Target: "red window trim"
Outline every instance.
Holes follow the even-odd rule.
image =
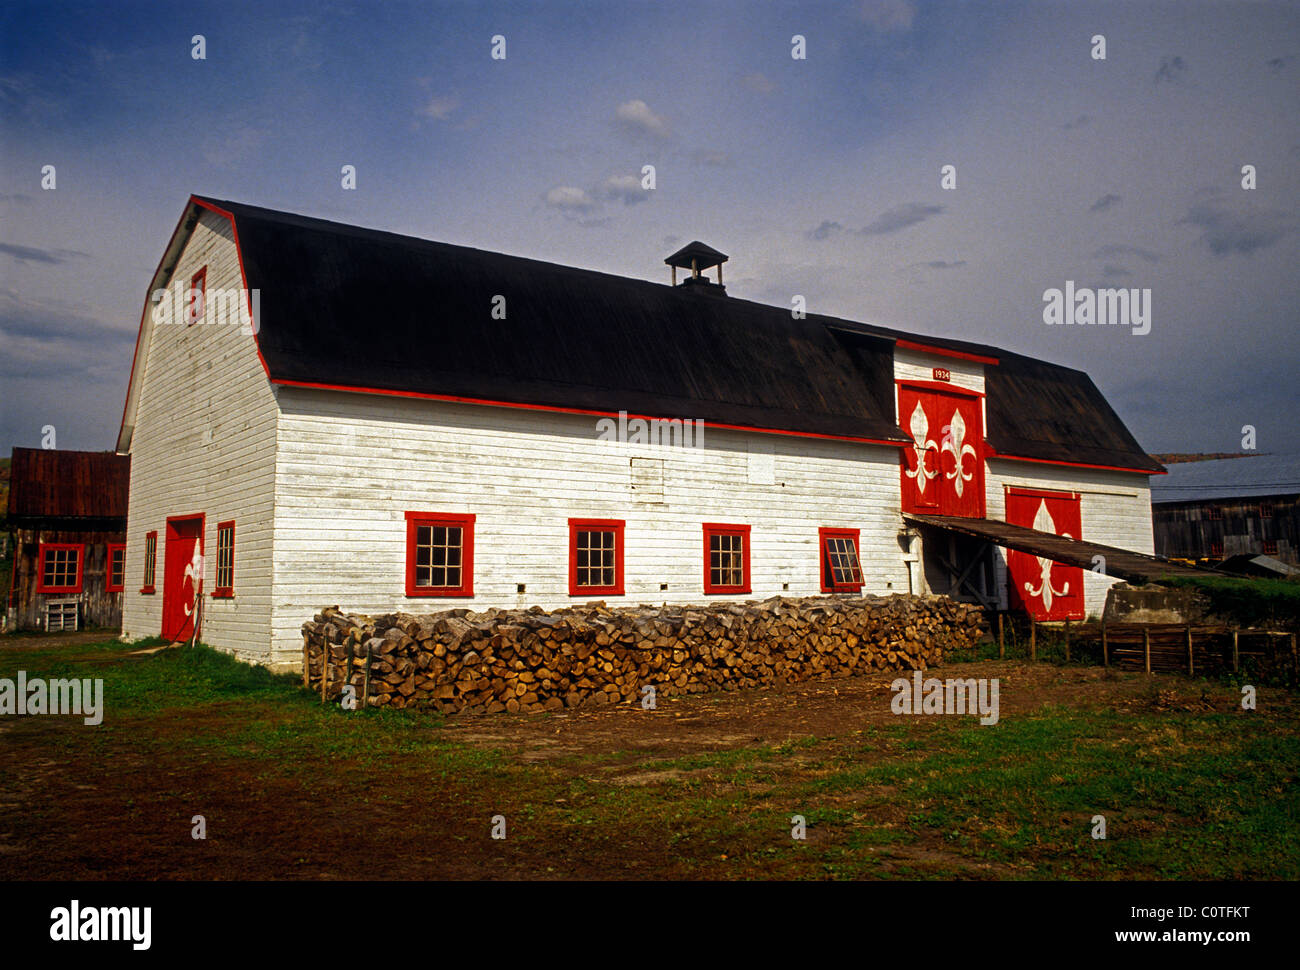
[[[193,275],[186,293],[186,316],[187,326],[195,324],[204,317],[206,298],[206,274],[207,266],[205,265]],[[199,293],[199,299],[195,302],[194,295],[196,288]]]
[[[473,559],[475,514],[452,514],[405,511],[407,525],[406,540],[406,597],[473,597]],[[453,526],[462,528],[462,584],[457,587],[425,587],[416,585],[416,560],[415,553],[417,529],[420,525]]]
[[[577,596],[624,595],[624,576],[625,520],[589,519],[569,518],[569,595]],[[579,586],[577,582],[577,536],[579,531],[613,531],[615,535],[615,583],[611,586]]]
[[[1023,496],[1062,499],[1078,500],[1082,497],[1079,492],[1018,486],[1004,483],[1004,489],[1008,495],[1012,493]]]
[[[904,387],[930,391],[940,391],[946,393],[955,394],[981,400],[985,397],[985,393],[951,383],[945,382],[897,378],[895,382],[896,386],[896,405],[898,390]]]
[[[860,538],[860,529],[832,528],[820,527],[818,531],[818,551],[821,592],[859,592],[863,587],[863,582],[836,585],[828,569],[826,549],[827,538],[848,537],[853,539],[859,565],[859,571],[865,575]]]
[[[106,592],[123,592],[125,587],[126,566],[125,561],[126,543],[106,543],[107,552],[106,559],[105,586]],[[112,565],[114,550],[122,550],[123,557],[122,583],[117,585],[112,584]]]
[[[1000,359],[983,355],[933,345],[906,339],[896,339],[896,347],[928,354],[965,360],[991,365],[998,365]]]
[[[234,598],[233,581],[235,545],[235,519],[217,523],[216,544],[216,560],[213,565],[213,574],[214,588],[210,595],[213,598]],[[215,585],[220,574],[220,558],[221,544],[220,539],[222,530],[229,527],[231,534],[230,554],[231,560],[230,576],[232,585],[225,587]]]
[[[78,543],[47,543],[43,542],[39,544],[37,570],[37,593],[48,594],[68,594],[81,593],[83,589],[85,558],[85,545]],[[69,586],[46,586],[44,578],[45,574],[45,558],[47,551],[66,550],[77,550],[77,572],[75,585]]]
[[[145,574],[152,572],[156,584],[157,537],[159,533],[155,530],[146,533],[145,541]],[[154,583],[141,586],[140,594],[155,594],[156,588]],[[148,541],[151,537],[154,541],[154,547],[152,561],[149,554]]]
[[[739,524],[703,523],[703,586],[705,594],[751,594],[750,560],[751,546],[750,542],[751,526]],[[734,535],[739,534],[743,536],[742,559],[743,580],[740,586],[716,585],[711,582],[710,538],[715,535]]]

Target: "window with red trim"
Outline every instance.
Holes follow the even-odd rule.
[[[1277,539],[1264,539],[1262,542],[1262,550],[1263,554],[1271,556],[1277,555],[1278,549]]]
[[[125,545],[118,543],[107,543],[106,592],[123,592],[125,583]]]
[[[1259,518],[1273,518],[1273,507],[1271,503],[1261,503],[1259,507]]]
[[[1222,507],[1216,505],[1212,505],[1207,507],[1206,511],[1208,520],[1221,520],[1224,516],[1224,511]]]
[[[570,580],[570,595],[586,595],[599,594],[622,595],[624,591],[623,557],[625,521],[619,520],[571,519],[569,520],[570,540],[569,570]]]
[[[1221,558],[1223,555],[1223,545],[1222,541],[1215,540],[1210,542],[1210,556],[1214,558]]]
[[[474,515],[451,515],[407,511],[407,537],[406,596],[473,596],[473,547]]]
[[[864,585],[859,555],[860,530],[819,528],[819,546],[821,562],[821,591],[826,592],[844,592],[860,591]]]
[[[84,548],[84,544],[41,543],[39,549],[38,582],[37,593],[80,593],[82,589]]]
[[[155,594],[155,575],[157,532],[153,531],[146,533],[145,544],[144,570],[141,593],[148,594]]]
[[[751,592],[750,575],[750,526],[712,523],[703,523],[704,593],[709,594],[747,594]]]
[[[187,297],[187,311],[186,315],[187,325],[191,325],[203,318],[206,292],[206,265],[192,276]]]
[[[215,588],[211,594],[212,598],[228,598],[234,596],[233,583],[233,572],[235,541],[235,521],[218,522],[217,531],[217,555],[215,575]]]

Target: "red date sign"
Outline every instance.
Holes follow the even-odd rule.
[[[933,380],[937,382],[950,382],[952,376],[949,369],[935,367],[937,368],[933,368]]]

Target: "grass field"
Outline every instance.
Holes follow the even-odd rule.
[[[839,679],[773,689],[662,699],[654,712],[630,707],[524,716],[455,717],[323,706],[290,676],[275,676],[201,647],[130,657],[141,644],[0,636],[0,677],[96,677],[104,680],[105,718],[96,728],[73,716],[0,716],[0,878],[251,879],[409,878],[998,879],[1300,879],[1300,704],[1293,693],[1261,687],[1258,711],[1242,711],[1235,685],[993,659],[948,665],[937,676],[1000,678],[1001,719],[985,727],[973,717],[892,715],[890,676]],[[1107,839],[1092,838],[1094,815],[1106,816]],[[806,839],[791,838],[793,815],[806,819]],[[207,839],[191,837],[195,815],[205,819]],[[490,837],[497,815],[505,817],[506,839]]]

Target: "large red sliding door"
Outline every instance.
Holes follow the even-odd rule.
[[[913,441],[902,450],[902,511],[979,518],[985,514],[982,403],[979,397],[921,385],[899,384],[898,389],[900,425]]]
[[[204,517],[200,516],[168,518],[166,531],[161,636],[174,641],[184,641],[193,634],[200,576],[202,569]]]
[[[1011,605],[1025,611],[1036,620],[1084,619],[1083,570],[1018,551],[1007,551]],[[1007,523],[1081,540],[1080,496],[1072,493],[1010,488],[1006,497]]]

